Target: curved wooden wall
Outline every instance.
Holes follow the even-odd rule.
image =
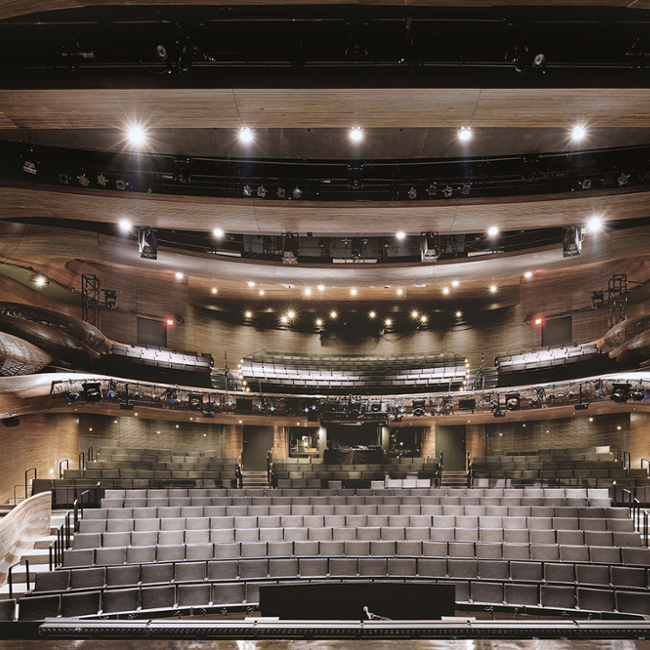
[[[77,190],[48,187],[35,188],[0,187],[0,201],[3,207],[0,219],[43,218],[56,218],[116,224],[127,216],[135,225],[175,229],[179,226],[178,215],[183,214],[183,228],[207,232],[219,225],[227,232],[277,235],[284,232],[312,233],[316,236],[346,235],[391,236],[399,230],[414,234],[429,231],[444,233],[474,232],[491,224],[505,230],[517,228],[561,227],[577,223],[584,224],[595,214],[603,214],[612,219],[633,219],[647,217],[648,191],[645,187],[622,190],[596,190],[591,192],[494,199],[455,199],[435,201],[333,203],[301,201],[266,201],[258,199],[229,199],[121,192],[108,190]]]
[[[9,567],[20,559],[21,555],[30,548],[34,541],[50,534],[51,522],[51,508],[52,494],[45,491],[26,500],[0,520],[0,587],[6,582]]]
[[[32,374],[40,371],[47,365],[52,363],[54,359],[39,348],[15,336],[0,331],[0,376],[9,377]]]

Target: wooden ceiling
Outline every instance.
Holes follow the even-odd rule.
[[[586,88],[498,88],[457,88],[303,89],[199,89],[195,88],[143,89],[87,89],[0,90],[0,128],[47,129],[119,129],[134,121],[144,121],[148,127],[157,129],[180,128],[321,128],[360,126],[366,128],[410,128],[470,126],[474,128],[554,128],[564,126],[568,129],[577,123],[598,128],[650,128],[650,89]]]

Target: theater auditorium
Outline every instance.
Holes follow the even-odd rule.
[[[49,639],[67,648],[84,639],[192,639],[265,644],[281,640],[424,640],[509,638],[528,648],[534,639],[577,639],[591,647],[633,647],[649,634],[650,374],[650,118],[648,0],[449,2],[190,2],[0,1],[0,638]]]

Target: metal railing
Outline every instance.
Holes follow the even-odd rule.
[[[86,469],[85,460],[85,455],[82,451],[79,455],[78,460],[78,464],[79,470],[83,470]]]
[[[79,495],[80,498],[75,499],[73,503],[73,523],[74,531],[76,534],[79,530],[79,520],[83,518],[84,498],[86,495],[90,495],[90,490],[86,490]],[[90,498],[87,500],[90,501]]]
[[[26,568],[26,579],[27,591],[31,590],[30,589],[29,566],[29,559],[24,558],[9,567],[8,573],[9,595],[9,599],[13,599],[13,569],[20,565],[25,564]]]
[[[631,465],[631,456],[630,452],[624,451],[623,452],[623,468],[629,470]]]
[[[63,524],[56,530],[56,539],[49,545],[49,570],[51,571],[55,568],[63,564],[64,549],[70,548],[72,536],[71,531],[71,526],[70,511],[66,511]]]
[[[649,460],[645,458],[641,458],[640,461],[640,465],[642,470],[644,466],[644,462],[647,463],[649,471],[650,469],[650,460]]]
[[[69,469],[69,461],[70,460],[66,459],[59,462],[59,478],[62,479],[63,477],[63,471],[62,466],[65,462],[66,466],[66,469]]]
[[[272,482],[273,464],[273,447],[267,453],[267,478],[270,486]]]
[[[27,498],[29,494],[29,488],[28,490],[29,482],[29,478],[28,480],[29,473],[33,471],[34,473],[33,479],[37,478],[37,467],[33,467],[28,469],[25,472],[25,498]]]
[[[13,488],[13,503],[15,506],[18,502],[18,497],[16,493],[16,487],[20,487],[24,489],[24,485],[22,484],[15,484]],[[26,495],[22,498],[26,500]]]

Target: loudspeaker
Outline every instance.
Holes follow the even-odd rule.
[[[15,417],[11,417],[11,418],[4,419],[3,422],[4,426],[8,428],[19,426],[20,423],[19,418]]]

